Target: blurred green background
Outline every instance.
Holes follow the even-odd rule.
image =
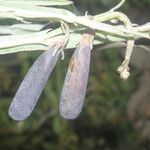
[[[77,150],[81,149],[86,150],[150,150],[150,112],[147,111],[148,107],[145,108],[143,112],[141,109],[138,117],[138,107],[145,105],[150,107],[150,95],[147,95],[144,105],[140,104],[140,105],[133,104],[133,108],[129,105],[134,93],[141,89],[141,84],[143,75],[148,72],[150,76],[149,67],[142,67],[142,69],[136,66],[131,64],[131,77],[125,82],[120,79],[119,75],[116,71],[117,68],[121,63],[123,59],[119,49],[114,48],[102,51],[98,51],[98,46],[92,53],[89,80],[84,108],[80,116],[75,120],[71,121],[65,120],[61,118],[58,110],[59,98],[68,64],[72,53],[72,50],[65,52],[65,60],[59,60],[46,86],[32,115],[25,121],[18,123],[9,118],[8,113],[8,108],[15,93],[21,81],[31,65],[34,61],[41,53],[29,52],[0,56],[0,149],[5,150]],[[133,23],[142,24],[148,22],[149,16],[150,0],[144,0],[140,1],[134,0],[128,0],[121,9],[121,11],[128,15]],[[75,5],[81,12],[83,14],[88,10],[89,14],[95,14],[109,10],[120,1],[104,0],[75,0]],[[141,119],[143,124],[138,125]],[[145,116],[145,111],[147,112],[148,116]],[[150,85],[148,90],[148,93],[150,92]],[[127,113],[128,108],[129,108],[129,112]]]

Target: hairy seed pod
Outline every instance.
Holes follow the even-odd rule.
[[[75,51],[70,61],[68,69],[61,94],[59,108],[61,116],[66,119],[73,119],[77,118],[81,111],[83,106],[86,90],[88,78],[90,62],[90,58],[92,45],[91,46],[94,37],[94,33],[91,29],[90,32],[86,32],[83,36],[80,43],[78,48]]]
[[[37,58],[37,59],[31,67],[23,80],[16,94],[13,99],[9,108],[9,116],[15,120],[20,121],[24,120],[30,115],[34,108],[36,104],[49,77],[52,71],[56,64],[58,57],[60,53],[59,47],[57,47],[55,46],[50,49],[46,51]],[[55,54],[54,56],[54,53],[57,49],[58,50]]]

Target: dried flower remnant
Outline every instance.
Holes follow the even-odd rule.
[[[49,50],[45,51],[44,53],[40,55],[31,67],[23,80],[14,98],[13,99],[9,108],[9,116],[15,120],[20,121],[21,121],[27,118],[32,112],[36,104],[49,77],[52,71],[55,66],[62,48],[62,46],[60,43],[56,42],[55,44],[51,46]],[[55,56],[54,54],[55,51]]]
[[[132,52],[133,52],[134,44],[134,40],[128,40],[127,42],[127,46],[126,51],[125,58],[123,62],[120,67],[119,66],[117,70],[120,74],[120,78],[124,80],[127,80],[130,74],[129,70],[129,66],[128,66],[130,61]]]
[[[64,83],[60,98],[60,101],[59,108],[61,116],[66,119],[73,119],[77,118],[81,111],[83,106],[86,90],[88,78],[90,62],[90,58],[91,54],[92,44],[94,37],[94,31],[92,30],[88,30],[83,36],[80,42],[79,46],[75,51],[71,59]]]
[[[127,80],[130,74],[129,71],[129,67],[128,66],[124,67],[125,66],[120,66],[117,70],[120,74],[120,78],[124,80]]]

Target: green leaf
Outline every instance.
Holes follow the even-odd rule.
[[[50,30],[43,30],[45,31],[35,32],[37,33],[33,33],[29,34],[31,33],[19,35],[2,36],[0,36],[0,48],[4,48],[16,46],[27,44],[32,44],[37,43],[41,44],[39,43],[43,44],[42,41],[44,40],[46,33]]]
[[[6,15],[5,14],[7,12],[13,12],[12,14],[17,17],[28,18],[28,19],[31,18],[33,19],[38,18],[47,18],[47,20],[53,19],[56,20],[66,20],[68,22],[73,22],[73,21],[76,16],[74,14],[67,10],[63,9],[54,8],[50,7],[51,8],[45,7],[36,6],[30,5],[25,5],[21,3],[16,4],[14,1],[8,1],[7,4],[5,0],[0,0],[0,10],[3,15],[0,16]]]
[[[0,26],[0,34],[8,35],[8,34],[12,35],[15,34],[13,35],[18,34],[23,34],[30,33],[38,31],[44,27],[44,25],[38,24],[15,24],[11,26]]]
[[[54,0],[28,0],[30,1],[26,0],[13,0],[13,2],[17,5],[21,3],[21,4],[25,5],[29,5],[32,6],[30,5],[39,6],[62,6],[69,5],[73,4],[73,2],[66,0],[56,0],[58,1]],[[12,0],[5,0],[6,3],[12,2]]]

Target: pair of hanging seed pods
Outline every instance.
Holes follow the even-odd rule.
[[[73,119],[77,118],[81,111],[83,106],[86,90],[88,78],[90,62],[90,58],[92,46],[92,44],[94,37],[94,31],[90,29],[89,28],[83,35],[78,47],[76,49],[70,61],[68,69],[61,94],[59,108],[61,116],[66,119]],[[13,119],[17,121],[21,121],[26,119],[32,112],[38,100],[47,81],[51,73],[55,66],[58,59],[58,57],[61,52],[63,48],[63,46],[62,42],[57,42],[52,46],[51,46],[49,50],[45,51],[44,53],[40,55],[31,67],[23,80],[18,90],[13,99],[9,108],[9,116]]]

